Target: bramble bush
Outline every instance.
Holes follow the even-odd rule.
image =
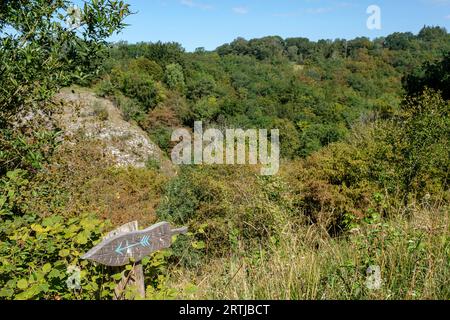
[[[86,300],[109,299],[113,297],[114,289],[122,277],[122,273],[118,273],[106,267],[94,264],[80,257],[100,241],[105,233],[111,229],[112,225],[109,220],[99,219],[95,214],[83,214],[71,217],[56,215],[44,217],[28,212],[26,204],[18,200],[21,190],[30,183],[25,170],[9,171],[0,181],[0,299],[17,299],[21,300],[38,299],[81,299]],[[142,261],[147,289],[147,297],[138,297],[132,287],[124,293],[127,299],[142,298],[176,298],[184,288],[175,289],[167,286],[171,266],[178,263],[187,250],[199,255],[203,247],[199,247],[194,234],[190,233],[182,242],[181,251],[176,255],[171,249],[154,253]],[[80,268],[79,287],[68,286],[72,268]],[[124,273],[130,272],[132,265],[124,266]],[[194,290],[193,286],[189,285],[185,289]],[[179,248],[178,243],[174,248]],[[18,203],[22,204],[19,208]]]

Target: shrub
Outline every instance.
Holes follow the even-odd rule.
[[[130,98],[135,99],[143,106],[145,111],[147,111],[154,108],[158,103],[162,101],[161,93],[158,88],[152,77],[146,74],[142,73],[136,73],[129,71],[124,72],[116,69],[113,73],[112,81],[124,95]]]
[[[161,66],[157,63],[144,57],[139,57],[141,58],[134,59],[129,62],[129,69],[134,72],[137,73],[144,73],[150,76],[153,80],[158,81],[162,81],[164,76],[164,72]]]
[[[164,79],[168,87],[173,90],[177,90],[181,92],[183,91],[185,87],[185,83],[183,71],[182,67],[178,64],[170,64],[166,66],[166,67]]]
[[[80,260],[80,256],[89,250],[100,238],[107,224],[90,216],[68,219],[58,216],[54,216],[42,219],[33,215],[25,215],[6,220],[2,217],[0,228],[0,255],[1,259],[0,272],[0,296],[4,299],[18,299],[22,300],[35,299],[91,299],[112,298],[114,284],[109,276],[103,273],[101,267],[95,267],[87,262]],[[79,267],[81,271],[80,287],[77,291],[70,289],[66,283],[69,275],[67,270],[70,266]]]
[[[263,245],[280,229],[284,218],[291,215],[291,200],[288,195],[285,184],[275,177],[269,178],[259,177],[253,169],[246,167],[233,168],[224,166],[195,168],[184,167],[179,176],[170,182],[167,187],[161,204],[156,211],[159,219],[171,221],[177,224],[189,224],[193,230],[206,223],[205,236],[208,254],[219,255],[227,254],[237,243],[241,243],[243,248],[250,248],[254,246]]]
[[[60,131],[45,128],[41,125],[37,125],[28,132],[24,133],[18,129],[8,129],[6,128],[0,129],[0,176],[4,175],[9,170],[20,168],[35,172],[43,166],[47,162],[49,157],[55,152],[59,144]]]
[[[145,119],[146,115],[146,111],[144,107],[140,103],[133,99],[126,97],[119,93],[115,95],[114,100],[117,106],[121,111],[125,121],[133,120],[139,123]]]
[[[142,223],[153,223],[155,219],[155,210],[159,203],[166,179],[163,174],[156,170],[143,168],[114,168],[112,159],[104,155],[105,146],[95,141],[84,139],[72,140],[72,144],[65,144],[50,158],[50,164],[46,164],[40,171],[33,175],[24,176],[30,182],[20,190],[15,199],[16,206],[25,207],[26,211],[36,213],[43,217],[57,215],[68,217],[75,217],[81,212],[93,212],[100,218],[108,219],[115,225],[128,222],[132,220],[138,220]],[[70,176],[66,172],[71,172]]]
[[[397,176],[397,182],[401,188],[406,204],[410,196],[422,197],[427,193],[435,194],[441,190],[448,190],[449,185],[450,143],[450,103],[443,100],[440,95],[432,91],[426,90],[422,95],[406,99],[401,106],[402,113],[395,119],[387,138],[395,153],[391,158],[392,164]]]
[[[93,300],[102,299],[112,299],[117,282],[122,278],[122,274],[79,258],[100,241],[105,232],[111,229],[110,220],[100,219],[96,215],[83,213],[70,216],[52,215],[45,217],[33,213],[33,207],[29,206],[30,202],[50,196],[42,193],[43,189],[33,188],[34,182],[35,177],[30,176],[25,170],[9,171],[0,181],[0,299],[17,299],[21,300],[38,299],[72,300],[77,299]],[[179,261],[173,255],[171,250],[166,250],[147,257],[142,261],[147,286],[147,298],[154,298],[160,296],[176,298],[179,290],[167,287],[166,282],[169,277],[170,260]],[[112,179],[122,181],[121,172],[112,173]],[[56,193],[64,192],[64,186],[58,185],[52,190]],[[55,201],[48,206],[65,205],[47,197],[48,202]],[[136,298],[133,292],[124,293],[128,299]],[[79,283],[73,273],[75,269],[79,269]],[[32,194],[28,199],[26,189],[33,189]],[[125,266],[125,275],[131,270],[131,266]],[[152,181],[151,177],[147,177],[144,181]],[[68,286],[73,283],[77,286]],[[135,181],[129,182],[134,185]]]

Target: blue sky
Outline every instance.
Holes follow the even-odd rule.
[[[189,52],[200,46],[211,50],[240,36],[247,39],[272,35],[279,35],[283,37],[306,37],[313,40],[343,38],[350,39],[359,36],[366,36],[372,38],[386,35],[398,31],[410,31],[416,33],[425,25],[437,25],[445,27],[450,31],[450,0],[221,0],[127,0],[135,14],[127,19],[128,26],[121,34],[114,36],[111,41],[124,40],[132,43],[142,41],[175,41],[181,43]],[[370,30],[365,26],[369,15],[365,12],[370,5],[378,5],[381,10],[381,30]]]

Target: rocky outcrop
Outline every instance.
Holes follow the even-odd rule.
[[[125,121],[119,109],[109,100],[97,97],[93,92],[83,88],[78,88],[74,89],[64,89],[56,96],[56,100],[61,103],[62,109],[56,117],[58,124],[62,128],[67,139],[70,143],[70,137],[80,134],[88,138],[101,141],[106,148],[105,152],[110,155],[117,166],[122,166],[145,167],[149,161],[158,163],[162,171],[171,176],[174,172],[174,168],[172,164],[164,155],[157,145],[150,140],[147,134],[140,127],[135,124]]]

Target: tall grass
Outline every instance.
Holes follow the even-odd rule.
[[[450,299],[450,241],[449,208],[445,206],[430,208],[413,206],[408,216],[399,215],[389,220],[378,219],[365,224],[338,238],[332,238],[317,226],[297,226],[286,222],[266,249],[261,248],[252,252],[246,252],[238,247],[226,257],[214,259],[196,270],[183,270],[174,279],[174,286],[184,286],[187,282],[197,283],[197,290],[191,295],[182,298],[207,299],[397,299]],[[369,289],[366,285],[368,266],[380,266],[382,283],[379,289]]]

